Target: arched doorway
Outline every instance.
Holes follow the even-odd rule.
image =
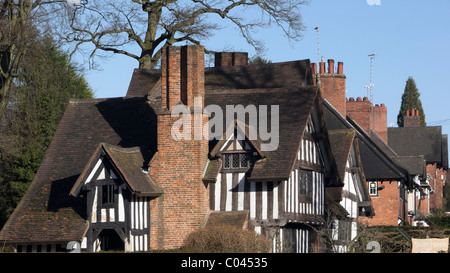
[[[100,241],[100,250],[103,251],[124,251],[124,243],[118,234],[114,229],[105,229],[100,232],[98,238]]]

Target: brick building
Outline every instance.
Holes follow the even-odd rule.
[[[429,214],[431,209],[442,207],[442,191],[448,165],[447,161],[447,136],[441,135],[440,127],[418,128],[420,120],[415,111],[408,111],[405,121],[405,126],[414,127],[409,129],[399,128],[387,128],[387,110],[384,104],[374,105],[366,98],[346,98],[345,89],[345,75],[343,75],[343,62],[338,63],[337,73],[334,72],[334,60],[328,60],[328,69],[326,74],[325,62],[321,62],[315,79],[320,81],[322,93],[326,101],[325,106],[328,129],[355,128],[357,133],[356,139],[359,143],[359,150],[365,177],[375,213],[374,217],[361,217],[359,220],[370,225],[392,225],[415,224],[415,218],[421,219],[421,215],[415,212],[420,210],[425,215]],[[431,190],[432,186],[426,181],[431,181],[436,188]],[[317,68],[316,64],[312,64],[313,73]],[[417,201],[411,196],[418,196]],[[336,121],[340,119],[340,123]]]
[[[399,154],[403,156],[421,155],[426,163],[426,176],[419,182],[420,186],[420,190],[415,193],[409,195],[410,204],[408,209],[412,217],[416,215],[420,217],[426,216],[442,208],[444,195],[443,191],[446,181],[448,166],[448,136],[442,134],[442,130],[441,126],[420,126],[420,117],[417,109],[409,110],[404,118],[404,127],[398,128],[388,128],[388,142],[390,147]]]

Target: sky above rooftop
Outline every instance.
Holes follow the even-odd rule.
[[[320,42],[320,56],[326,60],[333,59],[337,62],[344,62],[344,73],[347,77],[347,97],[362,97],[369,96],[367,86],[370,81],[370,54],[376,54],[373,60],[373,104],[385,104],[388,110],[388,126],[397,127],[396,119],[400,108],[401,98],[408,77],[413,77],[421,94],[420,98],[425,112],[427,124],[431,126],[442,125],[444,135],[450,132],[450,113],[447,109],[450,97],[450,88],[447,83],[450,78],[450,0],[436,0],[430,1],[414,0],[312,0],[309,5],[301,7],[301,12],[306,29],[303,38],[299,41],[288,41],[277,28],[270,28],[259,31],[258,35],[265,43],[265,58],[275,62],[309,59],[313,62],[318,61],[317,32],[314,28],[319,26]],[[125,96],[134,67],[138,66],[137,61],[127,57],[116,55],[99,63],[102,70],[86,70],[86,76],[97,98]],[[225,50],[246,51],[251,58],[255,52],[239,35],[234,27],[227,27],[219,33],[203,43],[207,47],[219,51]]]

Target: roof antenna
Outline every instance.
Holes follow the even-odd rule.
[[[372,81],[373,67],[373,59],[374,59],[376,54],[374,53],[367,56],[371,57],[370,58],[370,81],[369,85],[366,86],[368,94],[367,94],[370,99],[370,100],[373,104],[373,87],[374,85]]]
[[[320,65],[320,49],[319,44],[320,46],[319,32],[319,28],[317,25],[314,29],[316,30],[317,34],[317,45],[318,57],[318,61],[317,65]],[[319,86],[321,82],[320,79],[320,73],[317,73],[318,82]]]

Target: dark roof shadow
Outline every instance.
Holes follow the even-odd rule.
[[[103,117],[118,136],[120,140],[118,143],[109,143],[107,139],[104,142],[125,148],[138,147],[140,148],[144,161],[143,166],[147,165],[157,149],[157,117],[155,112],[144,97],[139,98],[130,98],[126,99],[122,98],[114,98],[103,101],[97,104],[96,106]]]

